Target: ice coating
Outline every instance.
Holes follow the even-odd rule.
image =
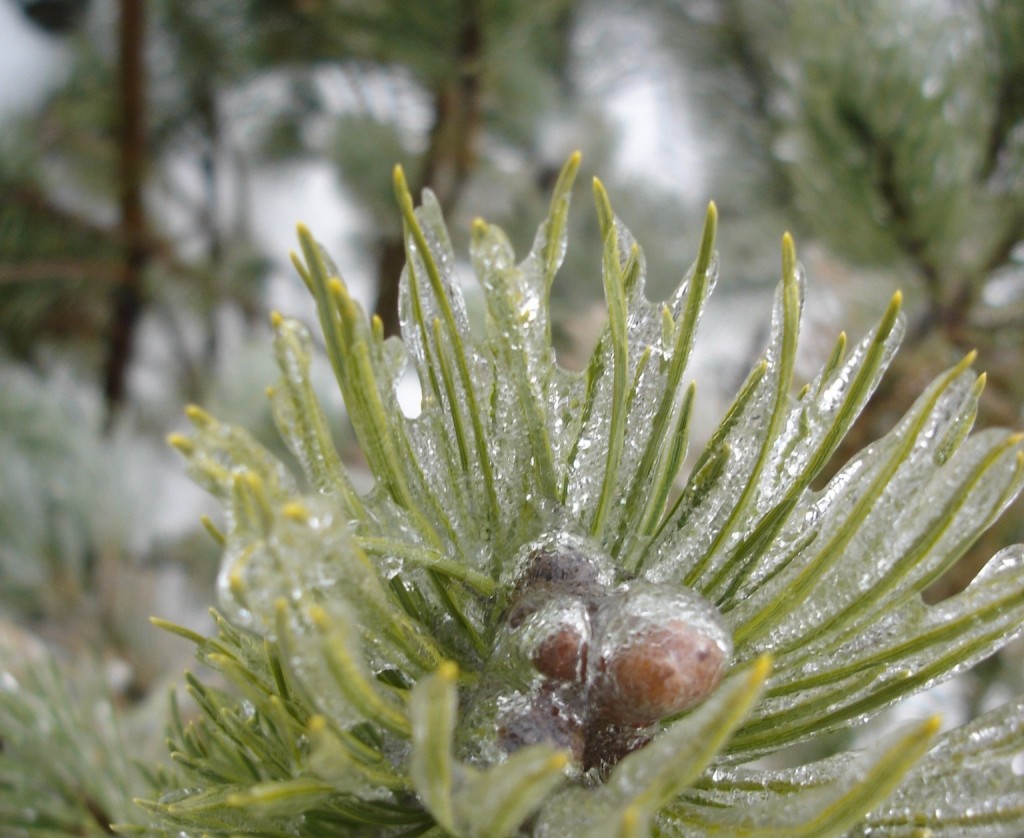
[[[509,613],[508,626],[518,637],[525,656],[539,673],[553,679],[570,682],[581,682],[586,673],[586,658],[591,640],[590,604],[580,597],[558,594],[545,596],[533,592],[521,598]]]
[[[944,490],[940,484],[960,469],[961,458],[950,456],[947,439],[959,409],[971,406],[976,378],[958,366],[934,383],[893,431],[849,463],[836,479],[836,487],[803,498],[814,510],[810,519],[794,518],[761,564],[770,567],[776,564],[779,546],[798,539],[798,532],[813,526],[816,542],[785,558],[786,568],[739,599],[729,616],[741,638],[757,637],[758,648],[785,648],[830,626],[830,616],[860,602],[867,591],[890,572],[891,563],[900,562],[905,552],[912,555],[928,532],[939,535],[944,527],[929,524],[941,496],[951,491],[961,495],[957,479]],[[790,596],[808,596],[813,585],[827,585],[831,596],[817,598],[810,608],[792,609],[768,637],[765,631],[765,604],[785,592]],[[1003,459],[1011,473],[998,481],[1011,480],[1016,456],[1010,444]],[[969,485],[977,481],[968,477],[979,465],[968,455],[962,480]],[[935,453],[942,446],[947,466],[936,472]],[[990,471],[996,463],[990,462],[981,467]],[[851,527],[851,521],[865,522],[863,526]],[[953,516],[956,509],[946,509],[944,515]],[[940,481],[933,491],[928,486],[936,480]]]
[[[512,629],[517,626],[531,609],[535,609],[542,601],[558,595],[566,595],[585,599],[589,595],[595,595],[611,581],[610,570],[601,568],[581,539],[571,539],[563,536],[555,539],[545,538],[535,543],[516,564],[517,570],[512,588],[510,609],[506,618]]]
[[[828,650],[814,649],[799,664],[790,664],[785,655],[780,658],[776,672],[787,680],[787,691],[775,694],[770,690],[752,714],[743,731],[731,743],[736,757],[752,758],[770,749],[767,744],[784,735],[796,742],[821,732],[864,721],[900,698],[925,689],[986,658],[1002,643],[1019,636],[1024,629],[1024,586],[1019,571],[1024,561],[1024,549],[1018,544],[999,553],[965,590],[935,606],[926,607],[919,598],[912,599],[866,632]],[[800,718],[805,707],[820,707],[812,724]],[[887,703],[869,700],[881,691],[888,697]],[[960,632],[944,633],[942,627],[961,626]]]
[[[865,819],[864,834],[885,834],[888,828],[914,817],[939,831],[944,817],[964,822],[980,812],[992,826],[984,834],[1001,835],[1018,834],[1014,825],[1001,831],[995,824],[1019,807],[1020,772],[1018,768],[1020,756],[1024,751],[1024,738],[1021,720],[1024,709],[1024,697],[1019,696],[968,724],[945,734],[937,745],[910,773],[893,796]]]
[[[707,593],[701,575],[720,590],[710,592],[712,600],[737,582],[726,575],[730,557],[743,548],[746,538],[784,497],[795,499],[809,484],[876,387],[904,332],[904,321],[895,299],[879,325],[846,356],[846,336],[841,337],[832,356],[799,399],[788,397],[770,368],[780,363],[786,318],[780,308],[787,304],[786,296],[776,298],[775,327],[765,366],[755,368],[735,401],[730,415],[715,434],[691,474],[691,481],[699,480],[704,465],[726,454],[730,465],[698,492],[690,493],[696,502],[682,504],[676,516],[677,526],[666,527],[648,550],[645,575],[652,580],[679,578]],[[792,310],[793,329],[800,313],[794,301],[787,302]],[[774,432],[768,426],[776,407],[780,413]],[[758,562],[756,569],[771,573],[770,563]],[[797,298],[802,292],[802,276],[797,273]],[[731,565],[743,571],[743,564]]]
[[[373,778],[357,794],[411,805],[412,821],[437,805],[440,829],[479,835],[501,833],[479,815],[485,794],[513,801],[541,775],[542,743],[570,752],[577,774],[521,826],[538,835],[637,832],[643,825],[725,833],[824,822],[814,805],[852,799],[903,771],[933,730],[884,743],[875,763],[840,759],[807,770],[753,775],[724,768],[865,720],[891,703],[969,666],[1019,633],[1024,611],[1021,552],[1007,551],[961,596],[927,608],[917,594],[976,538],[1024,483],[1022,439],[1001,431],[967,438],[983,381],[966,372],[969,360],[944,377],[894,431],[854,459],[820,492],[810,484],[874,389],[903,329],[897,298],[875,331],[848,352],[844,335],[816,378],[800,390],[792,367],[803,288],[790,239],[783,239],[783,276],[768,350],[682,486],[691,392],[687,364],[700,309],[715,278],[713,209],[690,280],[665,304],[645,299],[643,256],[597,189],[610,320],[584,373],[559,369],[552,349],[547,292],[564,251],[571,165],[529,256],[519,264],[504,234],[482,222],[474,223],[473,259],[486,295],[486,323],[470,331],[452,253],[433,197],[416,211],[399,177],[409,256],[402,301],[403,342],[383,339],[305,233],[306,269],[299,269],[320,304],[327,348],[373,481],[349,479],[309,380],[310,336],[291,320],[272,318],[281,377],[270,392],[276,421],[308,480],[299,485],[253,441],[190,412],[200,437],[180,444],[202,481],[226,502],[220,596],[230,624],[278,645],[277,659],[323,718],[382,766],[404,771],[410,751],[438,757],[383,788]],[[964,741],[929,760],[865,831],[928,817],[998,818],[1002,799],[991,793],[991,778],[1019,808],[1020,722],[1003,720],[994,749],[1017,737],[998,772],[971,772],[991,750],[972,752]],[[393,389],[404,365],[420,376],[424,403],[418,416],[401,413]],[[425,703],[405,697],[447,683]]]
[[[568,750],[577,764],[584,759],[586,746],[586,726],[585,709],[578,691],[571,687],[559,686],[548,683],[529,694],[517,693],[499,707],[499,722],[498,731],[502,750],[509,754],[529,745],[546,743],[562,749]]]
[[[732,653],[732,642],[722,617],[712,605],[690,589],[666,590],[666,586],[638,584],[612,595],[603,603],[595,618],[598,642],[593,652],[595,664],[591,677],[591,694],[601,717],[614,724],[645,726],[691,707],[707,698],[722,678]]]
[[[551,632],[546,632],[544,638],[535,648],[531,656],[531,660],[535,668],[543,675],[551,679],[572,682],[579,682],[586,671],[589,633],[589,622],[585,619],[586,613],[581,607],[582,617],[579,621],[566,621],[561,623]]]
[[[322,493],[334,495],[351,518],[361,514],[362,505],[331,438],[328,422],[315,394],[311,374],[313,342],[308,330],[296,321],[275,314],[271,319],[275,334],[274,349],[281,374],[278,384],[268,390],[275,423],[283,439],[313,485]]]

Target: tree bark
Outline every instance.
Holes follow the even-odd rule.
[[[120,276],[111,298],[111,317],[107,358],[104,371],[104,392],[108,414],[108,426],[125,398],[127,374],[134,351],[135,336],[143,308],[142,279],[148,257],[146,237],[143,189],[146,145],[145,124],[145,92],[146,84],[144,59],[145,31],[144,0],[119,0],[119,75],[118,92],[120,119],[118,168],[121,236],[124,248]]]

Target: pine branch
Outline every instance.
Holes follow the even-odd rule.
[[[312,343],[303,326],[277,314],[272,319],[281,378],[270,393],[280,430],[315,491],[304,491],[287,468],[246,433],[190,407],[193,435],[172,437],[193,474],[226,508],[226,530],[212,532],[225,551],[219,584],[223,613],[213,638],[165,625],[197,645],[198,658],[232,685],[228,691],[188,676],[201,719],[174,726],[172,754],[187,779],[145,809],[168,829],[229,834],[401,834],[439,829],[453,835],[837,835],[869,829],[896,836],[907,823],[925,823],[938,835],[997,825],[1008,833],[1024,825],[1024,787],[1006,774],[1007,761],[1024,750],[1017,703],[995,718],[989,743],[952,765],[942,753],[966,753],[978,737],[966,731],[937,736],[938,719],[928,719],[861,753],[847,752],[791,770],[760,772],[741,763],[858,726],[900,700],[975,664],[1024,631],[1022,547],[1007,548],[963,594],[929,607],[919,596],[986,530],[1024,486],[1024,436],[994,429],[970,436],[985,378],[971,373],[973,353],[935,380],[892,431],[858,454],[819,491],[810,487],[874,392],[905,330],[897,293],[873,331],[849,348],[843,334],[816,377],[794,394],[795,359],[804,279],[787,235],[768,348],[688,476],[679,474],[693,389],[683,384],[698,316],[717,274],[712,206],[694,267],[673,297],[658,305],[645,298],[643,251],[616,217],[604,188],[595,182],[609,320],[583,373],[569,373],[553,363],[548,292],[565,252],[567,207],[579,158],[566,165],[528,257],[518,263],[503,232],[481,220],[473,226],[471,254],[490,314],[481,334],[471,330],[438,201],[429,191],[416,209],[399,169],[394,181],[406,232],[401,345],[386,339],[378,317],[369,322],[305,227],[294,264],[318,303],[325,346],[376,486],[360,494],[327,436],[309,375]],[[972,781],[975,806],[945,817],[922,790],[938,765],[947,784]],[[424,399],[415,419],[401,411],[394,392],[407,361],[419,376]]]

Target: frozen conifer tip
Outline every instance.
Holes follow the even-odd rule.
[[[782,273],[766,345],[716,429],[701,440],[689,428],[696,398],[691,365],[702,311],[717,280],[717,209],[710,202],[683,283],[663,301],[646,299],[643,254],[596,177],[592,187],[601,235],[599,269],[609,317],[583,372],[560,369],[554,359],[550,291],[566,253],[569,206],[581,156],[574,154],[563,167],[529,253],[516,255],[500,229],[475,218],[469,247],[487,318],[472,328],[457,257],[432,194],[417,207],[400,166],[392,174],[409,262],[403,275],[400,343],[363,311],[310,231],[301,225],[293,265],[316,301],[323,339],[367,473],[352,474],[338,451],[309,374],[315,343],[296,322],[271,314],[280,376],[269,388],[274,419],[301,475],[246,433],[191,407],[192,433],[176,443],[194,477],[224,505],[224,531],[209,529],[224,551],[217,586],[222,611],[213,639],[180,631],[238,692],[208,689],[190,675],[201,713],[193,728],[171,727],[182,783],[146,804],[165,831],[212,834],[263,811],[260,826],[278,833],[439,831],[457,836],[730,835],[765,827],[781,834],[888,834],[893,823],[937,826],[936,793],[952,830],[984,831],[978,813],[1005,812],[1009,830],[1024,831],[1024,793],[986,784],[1012,773],[1008,755],[1024,747],[1024,700],[1017,700],[958,731],[942,732],[928,719],[853,754],[787,771],[753,768],[750,762],[800,743],[823,743],[991,654],[1020,633],[1024,617],[1024,547],[1008,547],[963,593],[932,608],[919,596],[1008,505],[1024,485],[1022,438],[1006,430],[969,435],[985,376],[971,374],[972,353],[934,380],[892,429],[821,485],[820,474],[882,379],[905,329],[900,293],[879,302],[880,321],[862,337],[841,333],[816,373],[803,378],[795,365],[805,284],[791,235],[782,238]],[[399,380],[410,368],[421,384],[421,413],[406,417],[397,399]],[[259,778],[236,767],[259,754]]]
[[[188,404],[185,409],[185,414],[187,418],[197,426],[211,426],[217,423],[215,419],[208,413],[200,407],[193,404]]]
[[[403,216],[407,222],[414,218],[414,205],[413,198],[410,192],[404,171],[401,165],[396,165],[393,169],[393,185],[396,198]]]
[[[200,516],[200,522],[204,529],[219,546],[224,547],[227,540],[225,536],[208,515],[204,514]]]
[[[170,434],[165,438],[168,445],[176,449],[181,453],[187,456],[193,452],[195,447],[193,441],[183,434],[176,432]]]
[[[774,656],[770,653],[764,653],[755,658],[749,669],[747,676],[748,684],[752,687],[756,687],[762,685],[768,678],[774,666]]]
[[[331,627],[332,623],[327,611],[323,606],[315,605],[309,609],[308,616],[317,629],[322,632],[328,631]]]
[[[293,501],[285,504],[282,508],[282,513],[285,517],[300,523],[306,523],[310,518],[310,512],[308,508],[301,503]]]
[[[614,229],[614,215],[608,194],[603,184],[599,178],[595,176],[592,180],[592,187],[595,205],[597,210],[600,227],[602,235],[607,240]]]
[[[228,583],[231,591],[236,597],[243,598],[247,594],[244,574],[242,569],[237,567],[230,570],[228,576]]]
[[[796,278],[796,266],[797,262],[795,244],[790,232],[785,232],[782,238],[782,276],[784,282],[793,282]]]
[[[718,215],[716,204],[711,200],[707,208],[695,269],[695,274],[702,275],[706,274],[714,254],[714,248],[717,232]]]

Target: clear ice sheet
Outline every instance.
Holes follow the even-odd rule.
[[[478,278],[484,289],[488,307],[488,345],[495,358],[509,374],[507,384],[494,389],[489,412],[489,430],[500,509],[516,513],[524,504],[541,509],[557,495],[557,442],[563,438],[565,415],[552,378],[556,372],[550,343],[547,295],[540,254],[534,251],[519,265],[514,264],[514,256],[505,235],[496,228],[484,225],[475,230],[471,251]]]
[[[918,501],[935,471],[935,451],[949,427],[960,419],[965,401],[972,401],[973,373],[964,372],[949,383],[936,382],[892,432],[860,453],[835,479],[836,486],[805,496],[805,505],[789,517],[790,524],[761,559],[767,568],[782,568],[746,593],[728,613],[730,622],[737,627],[773,608],[776,612],[770,633],[762,633],[744,654],[753,654],[761,647],[785,648],[791,635],[809,635],[827,616],[865,593],[873,579],[882,574],[893,559],[892,543],[898,520]],[[807,607],[797,608],[793,599],[797,584]],[[804,533],[813,533],[813,541],[805,545]],[[814,589],[824,592],[822,596],[810,597]],[[789,552],[793,543],[800,546],[795,552]]]
[[[353,518],[361,511],[355,491],[331,437],[330,429],[314,390],[310,376],[313,342],[307,328],[294,320],[283,318],[275,326],[274,350],[282,377],[270,392],[271,406],[275,424],[285,443],[302,468],[309,483],[319,491],[333,496]]]
[[[717,570],[724,548],[729,548],[724,538],[738,539],[737,528],[748,513],[749,505],[756,497],[756,483],[762,473],[773,427],[773,418],[778,410],[783,410],[790,397],[786,391],[789,385],[788,372],[779,368],[787,337],[784,333],[786,294],[784,281],[776,290],[769,345],[766,355],[767,373],[761,378],[734,425],[719,445],[730,448],[729,464],[712,490],[697,499],[696,505],[685,510],[685,520],[681,526],[671,523],[663,529],[663,535],[651,547],[652,556],[647,560],[647,575],[654,580],[673,578],[682,579],[700,588],[700,580]],[[695,568],[700,568],[699,578],[694,581]],[[754,493],[749,492],[752,481]]]
[[[820,466],[875,389],[903,334],[903,319],[898,317],[890,332],[880,336],[877,326],[834,371],[822,370],[801,399],[783,396],[784,417],[777,436],[766,445],[772,408],[779,395],[776,380],[781,334],[779,303],[777,299],[774,331],[768,358],[769,367],[732,429],[718,444],[729,448],[729,463],[722,476],[696,507],[683,509],[687,517],[682,528],[670,524],[650,550],[647,574],[652,580],[684,577],[698,561],[704,566],[695,584],[702,588],[720,572],[715,584],[717,597],[729,588],[738,574],[749,568],[762,577],[772,574],[771,555],[752,556],[730,571],[721,570],[744,544],[744,540],[781,501],[803,492]],[[713,555],[706,555],[742,494],[762,452],[765,457],[747,507],[731,525],[734,531],[726,541],[718,543]],[[860,375],[874,349],[877,354],[862,381]],[[860,388],[856,399],[851,392],[856,382]]]
[[[659,833],[667,836],[778,835],[803,835],[832,834],[844,822],[852,826],[861,817],[856,794],[865,787],[872,788],[872,775],[883,779],[889,764],[924,746],[918,725],[911,725],[857,754],[849,753],[796,768],[776,771],[715,768],[705,773],[697,790],[689,791],[662,810],[657,819]]]
[[[616,220],[617,252],[621,267],[625,267],[632,257],[638,260],[635,281],[624,290],[628,315],[625,322],[626,352],[625,386],[627,401],[621,434],[623,443],[611,493],[621,504],[611,511],[598,535],[611,540],[623,517],[632,511],[624,507],[634,480],[643,480],[647,475],[637,473],[637,468],[649,444],[664,444],[664,440],[651,439],[655,428],[652,421],[666,392],[666,373],[674,349],[663,329],[662,309],[648,301],[643,294],[645,267],[642,254],[628,230]],[[565,504],[575,517],[586,525],[592,520],[605,478],[614,391],[614,351],[611,326],[607,324],[601,333],[588,369],[589,410],[568,454]],[[673,299],[669,312],[674,320],[679,320],[687,297],[680,292]]]
[[[473,393],[468,394],[455,353],[465,352],[464,362],[471,371],[478,368],[458,285],[451,273],[454,269],[454,257],[445,239],[446,250],[431,254],[446,287],[458,296],[458,303],[444,308],[437,301],[429,281],[425,259],[417,250],[411,233],[407,233],[410,260],[400,287],[400,316],[404,341],[419,378],[422,395],[421,411],[417,419],[407,420],[407,435],[413,457],[423,476],[424,490],[432,495],[433,505],[442,508],[452,520],[451,526],[455,534],[470,532],[470,520],[487,520],[488,514],[479,501],[488,496],[478,461],[479,453],[468,402],[486,403],[490,387],[488,382],[479,383],[479,372],[468,382]],[[460,333],[466,337],[460,348],[442,337],[447,334],[449,317],[461,326]],[[425,206],[419,215],[426,235],[435,207],[428,213]],[[438,247],[436,237],[427,237]]]
[[[884,539],[857,538],[845,549],[843,559],[822,581],[819,589],[829,591],[832,597],[812,597],[818,607],[801,609],[800,616],[782,621],[772,638],[784,646],[793,649],[798,641],[803,654],[812,654],[824,644],[835,645],[837,641],[865,630],[880,617],[915,596],[952,565],[1006,507],[1021,489],[1022,475],[1017,459],[1019,447],[1006,444],[1012,440],[1005,431],[989,430],[968,438],[958,452],[914,491],[906,493],[904,504],[898,496],[868,516],[864,529],[888,534]]]
[[[980,661],[1024,631],[1024,546],[1016,545],[999,553],[963,592],[929,608],[918,597],[848,642],[808,657],[802,664],[788,669],[783,660],[764,697],[729,747],[731,761],[740,761],[839,728],[862,723],[888,705],[946,679]]]
[[[853,835],[882,836],[906,834],[913,829],[926,829],[937,838],[984,836],[1018,836],[1024,833],[1024,774],[1013,767],[1024,751],[1024,695],[1017,698],[961,727],[944,734],[934,748],[911,770],[891,797],[882,805],[869,814]]]

